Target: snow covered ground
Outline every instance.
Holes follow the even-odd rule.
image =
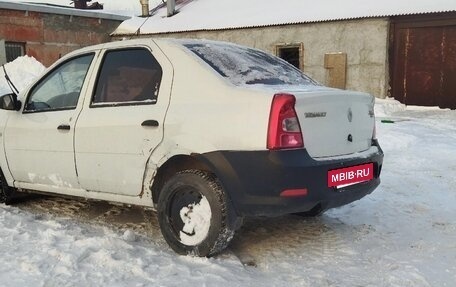
[[[377,135],[385,153],[381,186],[369,196],[344,207],[332,210],[317,218],[304,219],[293,215],[272,219],[247,220],[225,253],[210,259],[175,255],[162,238],[154,212],[136,207],[117,206],[101,202],[45,197],[32,198],[14,206],[0,205],[0,286],[7,286],[248,286],[456,286],[456,111],[417,107],[405,107],[392,100],[379,100],[376,105],[377,119]]]

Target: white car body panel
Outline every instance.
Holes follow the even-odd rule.
[[[157,103],[153,104],[138,105],[100,106],[90,107],[90,98],[85,101],[84,108],[77,122],[75,141],[75,155],[78,174],[81,187],[86,190],[103,192],[131,196],[138,196],[142,192],[145,167],[151,153],[163,139],[163,125],[166,111],[168,107],[172,83],[173,70],[170,62],[151,41],[148,46],[140,46],[151,51],[161,66],[163,74]],[[147,120],[155,120],[159,123],[158,127],[146,127],[140,125]],[[95,84],[95,77],[92,77],[89,85],[93,91]],[[101,65],[102,57],[100,55],[98,65]]]
[[[52,187],[75,189],[79,188],[79,184],[74,163],[74,135],[76,120],[82,108],[84,100],[82,95],[86,94],[88,87],[87,81],[85,81],[81,90],[81,95],[75,109],[40,113],[25,113],[17,112],[9,114],[7,126],[4,132],[4,142],[5,152],[9,165],[9,169],[15,181],[14,184],[16,187],[20,183],[37,184]],[[95,67],[93,60],[87,72],[87,79],[91,76]],[[60,130],[56,129],[61,125],[69,125],[70,130]],[[47,70],[46,74],[55,67],[54,66]]]
[[[304,143],[310,155],[316,157],[336,157],[369,149],[374,121],[368,112],[372,105],[371,98],[360,93],[342,92],[320,87],[306,87],[306,91],[295,90],[291,87],[269,87],[260,85],[239,87],[222,78],[203,61],[172,40],[137,39],[133,41],[109,43],[82,49],[69,54],[62,60],[93,51],[100,53],[93,61],[83,88],[76,110],[48,113],[24,114],[20,112],[0,111],[1,130],[8,125],[3,131],[4,151],[0,147],[0,163],[8,184],[19,188],[147,206],[154,206],[149,188],[158,168],[175,155],[200,154],[223,150],[257,151],[266,149],[269,116],[273,94],[283,92],[295,94],[297,100],[296,107],[304,137]],[[95,85],[97,72],[102,60],[102,53],[108,49],[117,49],[127,47],[148,47],[164,70],[157,103],[152,105],[137,105],[110,107],[90,107],[92,92]],[[327,117],[323,120],[319,118],[305,119],[305,112],[326,112]],[[346,147],[346,134],[350,129],[354,129],[353,136],[358,142]],[[362,121],[349,124],[346,116],[348,108]],[[141,122],[152,119],[158,121],[159,127],[142,127]],[[57,126],[63,123],[70,124],[71,128],[68,134],[57,130]],[[354,104],[348,104],[348,96],[358,101]],[[347,122],[341,127],[335,124],[342,119]],[[337,104],[326,105],[336,99]],[[24,169],[24,163],[33,168]],[[15,140],[8,139],[11,134]]]
[[[17,183],[20,182],[70,188],[78,188],[79,184],[77,178],[74,162],[74,152],[73,147],[75,118],[77,117],[78,110],[70,110],[68,111],[60,111],[49,113],[42,113],[22,114],[16,113],[10,116],[7,127],[4,133],[5,141],[6,155],[8,159],[10,170]],[[62,124],[66,124],[70,125],[71,129],[67,131],[61,131],[56,128]]]
[[[173,63],[174,71],[174,80],[170,107],[166,117],[165,140],[163,149],[171,149],[175,146],[179,149],[202,153],[218,150],[265,150],[269,113],[271,106],[270,92],[246,88],[237,87],[222,79],[212,69],[208,69],[207,64],[197,58],[189,51],[185,51],[174,42],[164,39],[159,39],[156,43],[165,50]]]
[[[5,179],[9,186],[14,186],[14,179],[11,174],[6,156],[4,141],[4,134],[8,119],[11,114],[17,113],[16,111],[12,111],[0,110],[0,142],[1,140],[0,149],[0,166],[2,169]]]
[[[373,98],[365,94],[339,90],[326,89],[321,91],[301,92],[294,93],[296,97],[296,104],[295,108],[299,118],[305,146],[310,155],[314,158],[339,156],[357,152],[361,152],[370,148],[373,134],[372,133],[375,122],[373,112],[369,113],[373,108]],[[318,115],[318,113],[325,113],[325,116],[312,117],[312,115]],[[347,139],[347,135],[351,135],[351,141]]]
[[[150,192],[143,195],[145,196],[129,196],[109,193],[97,192],[91,192],[83,189],[65,188],[54,186],[45,185],[37,184],[24,183],[18,182],[15,187],[19,188],[23,190],[32,190],[41,192],[46,193],[52,193],[70,196],[75,196],[89,199],[109,201],[110,202],[116,202],[126,204],[139,205],[137,206],[155,207],[151,197]]]

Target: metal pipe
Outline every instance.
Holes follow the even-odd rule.
[[[174,15],[175,13],[175,0],[167,0],[167,17],[170,17]]]
[[[149,1],[147,0],[140,0],[140,3],[142,7],[142,11],[141,16],[144,17],[149,17]]]

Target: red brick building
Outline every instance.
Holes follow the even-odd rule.
[[[76,49],[86,46],[110,41],[110,35],[122,21],[128,19],[128,17],[110,14],[98,11],[82,10],[68,7],[0,1],[0,64],[13,60],[18,56],[27,54],[34,57],[46,66],[50,65],[63,55]]]

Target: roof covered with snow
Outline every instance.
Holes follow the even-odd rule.
[[[36,3],[18,2],[4,1],[0,1],[0,9],[14,10],[25,11],[29,11],[54,14],[75,16],[92,18],[112,20],[123,21],[131,17],[126,16],[113,14],[100,10],[86,10],[76,9],[72,7],[68,6],[53,5],[49,4]]]
[[[317,22],[354,19],[406,15],[456,11],[456,0],[417,0],[413,1],[403,0],[384,0],[380,1],[370,0],[346,0],[342,1],[332,0],[320,0],[316,1],[304,0],[202,0],[178,0],[176,6],[178,13],[171,17],[166,17],[166,6],[152,10],[152,16],[148,19],[136,17],[126,21],[120,25],[113,35],[122,35],[135,33],[148,34],[168,33],[190,31],[231,29]]]

